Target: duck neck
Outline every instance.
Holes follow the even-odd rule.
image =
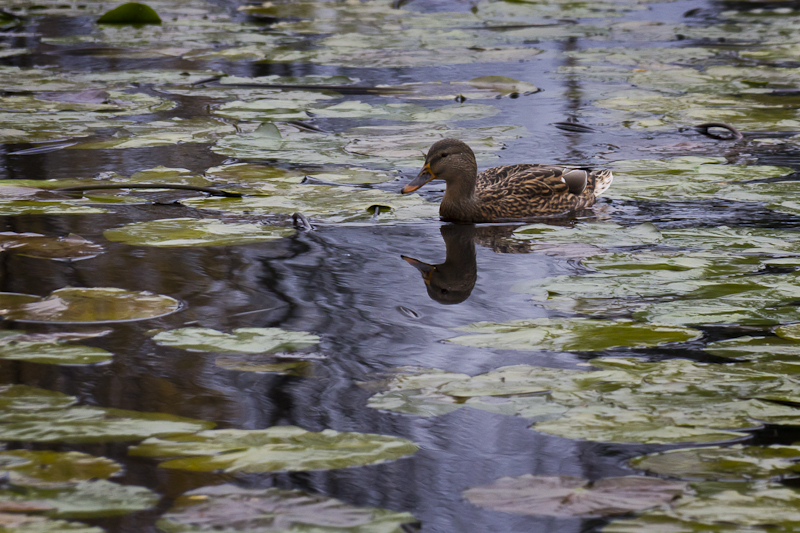
[[[468,174],[459,176],[457,179],[447,180],[445,194],[440,207],[440,214],[444,219],[464,220],[468,220],[469,216],[477,210],[477,201],[476,190],[477,172],[474,171]]]

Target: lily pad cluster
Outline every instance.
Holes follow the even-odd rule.
[[[764,365],[723,365],[676,359],[650,363],[634,358],[600,358],[590,361],[598,370],[584,371],[520,365],[502,368],[473,377],[436,370],[416,369],[401,371],[386,385],[388,390],[372,397],[369,402],[370,407],[428,416],[440,415],[462,407],[469,407],[523,417],[536,421],[531,429],[568,438],[607,442],[662,444],[672,443],[725,441],[745,437],[747,430],[759,428],[765,423],[780,425],[795,425],[800,414],[795,408],[778,402],[796,402],[800,386],[795,373],[787,375],[784,367]]]
[[[800,248],[797,232],[779,229],[718,227],[714,228],[659,229],[651,224],[625,228],[612,223],[594,223],[571,228],[556,227],[540,224],[520,228],[515,234],[516,238],[530,242],[534,250],[545,246],[549,250],[575,243],[593,243],[581,249],[584,257],[583,264],[593,270],[580,275],[565,275],[517,283],[512,290],[534,294],[533,299],[546,307],[594,317],[620,316],[656,325],[688,325],[727,324],[771,326],[800,320],[800,314],[793,303],[799,295],[795,272],[768,274],[770,267],[793,263]]]

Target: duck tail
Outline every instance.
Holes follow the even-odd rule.
[[[593,171],[592,173],[594,180],[594,193],[595,197],[598,197],[609,188],[613,180],[613,176],[612,171],[605,169]]]

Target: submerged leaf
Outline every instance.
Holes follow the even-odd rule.
[[[229,484],[219,486],[196,489],[183,494],[157,524],[160,529],[169,533],[183,532],[188,533],[215,530],[230,530],[266,533],[284,531],[299,531],[308,528],[320,531],[347,531],[353,533],[402,533],[401,525],[416,521],[412,515],[381,509],[355,507],[325,496],[308,494],[298,491],[273,488],[263,489],[244,489]]]
[[[489,485],[468,489],[463,495],[473,504],[504,512],[528,515],[545,515],[563,517],[586,516],[607,516],[641,510],[667,503],[686,493],[689,484],[649,477],[633,476],[606,478],[593,482],[581,478],[566,476],[536,476],[528,474],[516,478],[504,477]]]
[[[325,430],[319,433],[309,432],[295,426],[277,426],[264,430],[221,430],[205,431],[192,435],[165,439],[151,438],[129,450],[130,455],[161,458],[182,457],[159,463],[159,467],[205,472],[219,471],[249,473],[299,471],[344,468],[352,466],[379,463],[397,459],[415,452],[419,448],[413,443],[405,439],[375,434],[347,433]]]

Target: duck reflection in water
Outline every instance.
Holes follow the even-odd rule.
[[[417,269],[421,274],[431,299],[446,305],[462,303],[469,298],[476,282],[477,278],[476,243],[500,254],[537,252],[571,258],[574,253],[574,245],[560,245],[539,245],[514,239],[512,234],[523,224],[499,225],[448,224],[440,227],[446,250],[446,258],[442,264],[430,264],[404,255],[400,257]],[[575,218],[565,218],[557,219],[549,218],[539,221],[549,225],[571,227],[575,222]],[[594,255],[598,249],[591,245],[589,253],[584,246],[579,245],[578,256]],[[583,211],[576,213],[589,222],[596,221],[591,211]]]
[[[430,298],[442,304],[457,304],[463,302],[470,296],[477,279],[477,267],[475,245],[476,230],[474,225],[468,224],[456,224],[441,226],[441,234],[444,239],[446,248],[446,257],[443,263],[435,265],[429,264],[407,256],[400,256],[407,262],[419,270],[425,283]]]

